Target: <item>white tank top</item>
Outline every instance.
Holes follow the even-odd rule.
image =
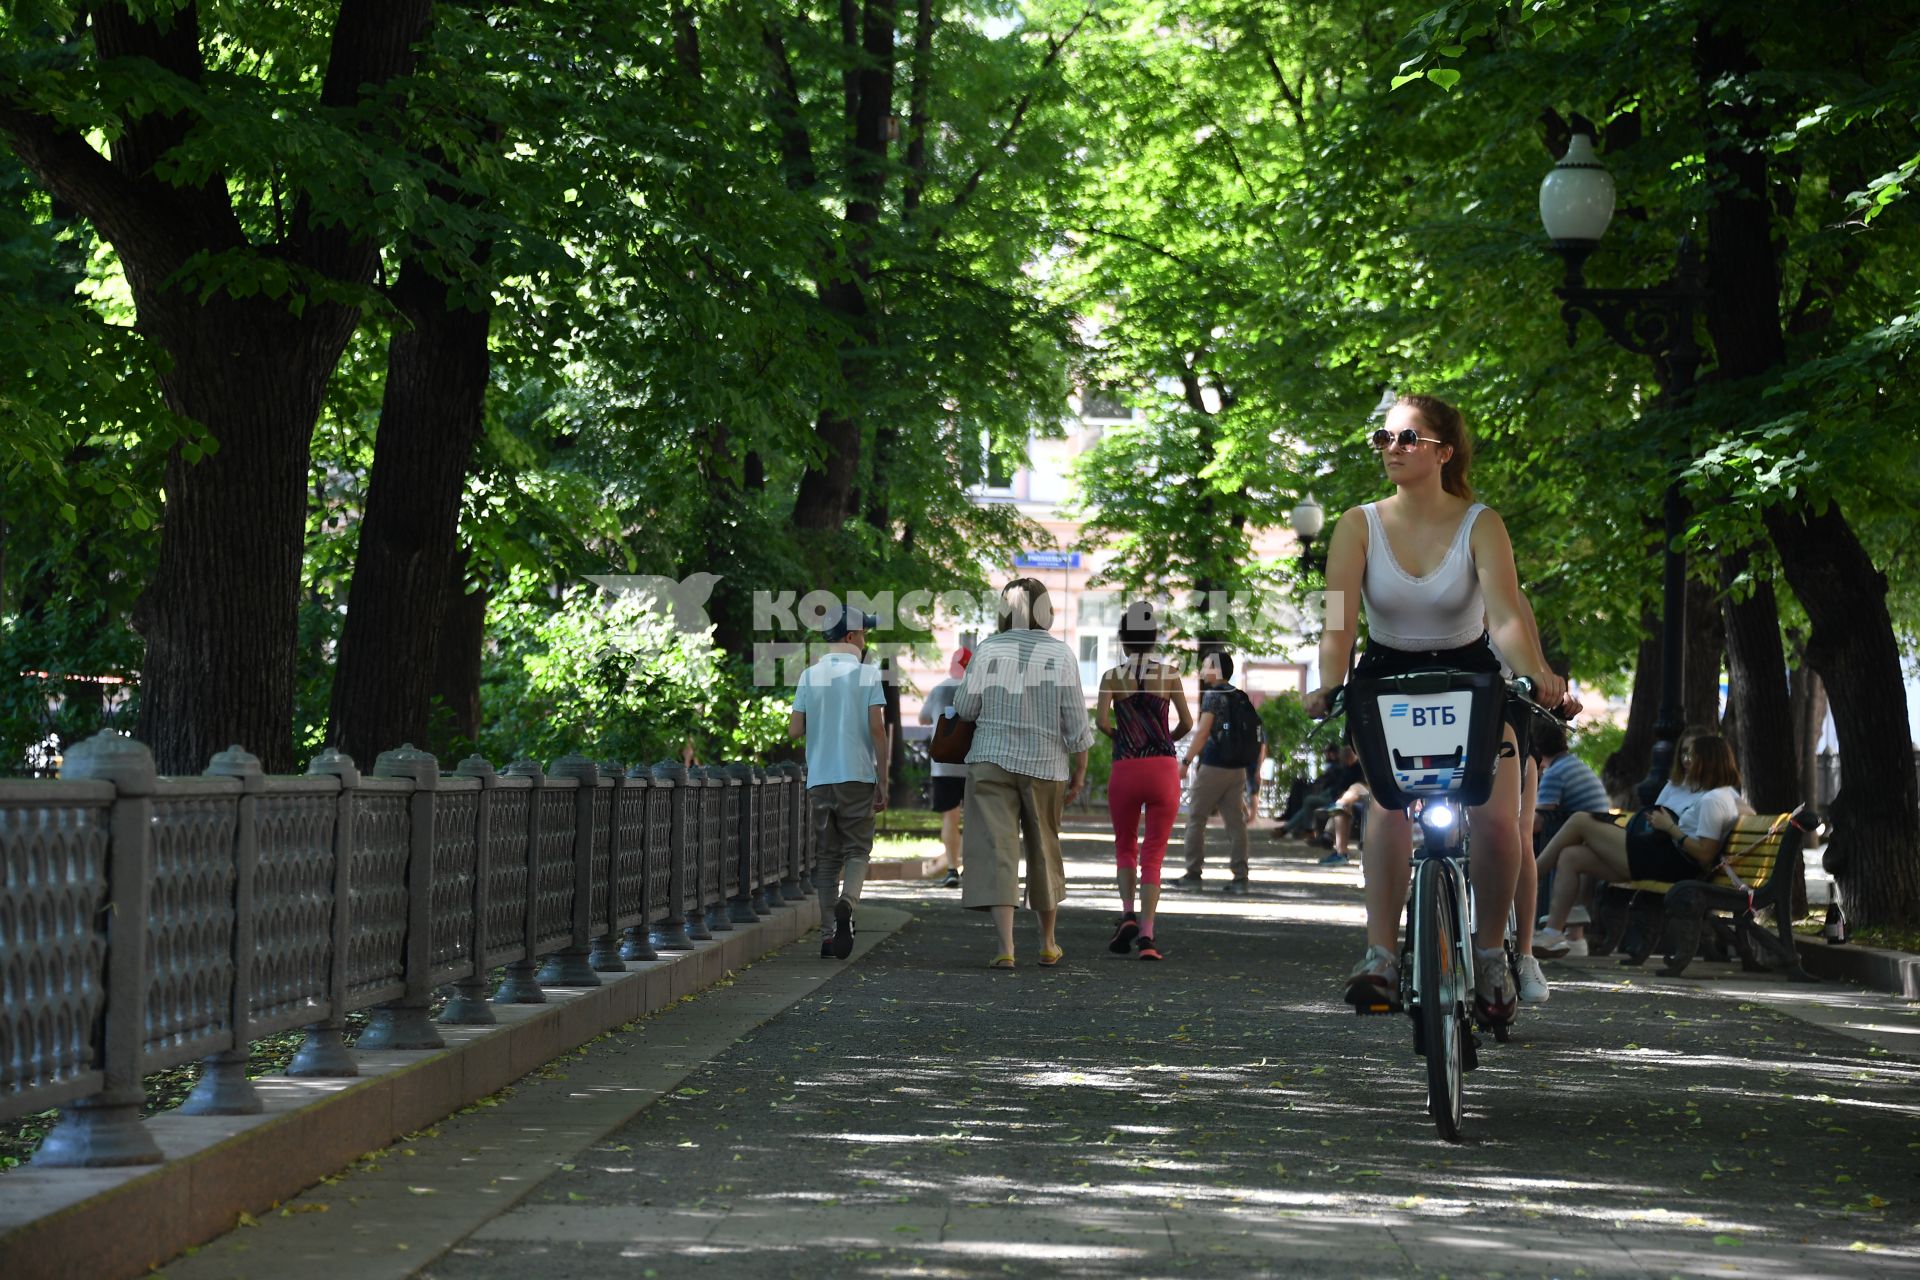
[[[1429,651],[1456,648],[1473,643],[1485,632],[1485,605],[1469,543],[1472,527],[1486,505],[1474,503],[1465,514],[1442,561],[1432,572],[1417,578],[1406,572],[1396,560],[1374,502],[1364,506],[1370,533],[1362,590],[1370,641],[1403,651]]]

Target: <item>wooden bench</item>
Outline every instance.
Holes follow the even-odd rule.
[[[1790,815],[1744,815],[1733,825],[1721,847],[1730,862],[1702,880],[1677,882],[1638,881],[1612,886],[1611,903],[1623,899],[1629,923],[1622,945],[1623,964],[1642,965],[1657,942],[1665,940],[1663,976],[1681,976],[1699,951],[1703,926],[1712,928],[1717,945],[1737,953],[1746,972],[1765,971],[1756,950],[1763,951],[1795,980],[1814,981],[1801,965],[1791,929],[1794,881],[1801,876],[1802,826]],[[1768,908],[1774,909],[1775,925],[1762,927],[1755,915]]]

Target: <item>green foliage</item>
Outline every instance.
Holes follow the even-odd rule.
[[[1325,748],[1341,741],[1343,730],[1338,721],[1316,721],[1306,712],[1299,694],[1288,692],[1264,699],[1257,708],[1267,737],[1269,755],[1285,778],[1289,770],[1304,769],[1311,774],[1316,773]]]
[[[1913,256],[1920,233],[1900,171],[1920,148],[1911,19],[1789,2],[1747,19],[1763,68],[1731,82],[1702,87],[1692,57],[1699,26],[1725,7],[1682,0],[1633,5],[1447,3],[1419,18],[1341,0],[1280,8],[1244,0],[1143,1],[1076,42],[1065,60],[1088,158],[1062,184],[1062,223],[1072,249],[1051,280],[1090,321],[1089,380],[1129,389],[1144,413],[1138,427],[1107,435],[1082,480],[1124,550],[1121,577],[1186,584],[1217,571],[1203,557],[1216,546],[1244,563],[1242,527],[1275,526],[1309,489],[1335,514],[1387,490],[1362,437],[1383,390],[1436,392],[1462,405],[1475,438],[1474,487],[1505,516],[1548,649],[1584,677],[1606,677],[1633,662],[1643,606],[1656,600],[1659,498],[1672,451],[1687,456],[1695,550],[1714,553],[1761,541],[1760,511],[1770,503],[1841,500],[1879,563],[1898,568],[1913,555],[1916,447],[1873,426],[1915,417]],[[1699,230],[1716,174],[1705,171],[1704,94],[1759,107],[1776,149],[1777,234],[1788,247],[1781,296],[1791,341],[1789,365],[1757,386],[1709,377],[1693,410],[1679,415],[1657,400],[1650,362],[1620,350],[1589,319],[1569,352],[1552,294],[1560,267],[1544,247],[1534,196],[1550,162],[1540,111],[1582,112],[1602,124],[1621,211],[1587,274],[1592,284],[1655,284],[1669,269],[1681,233]],[[1894,578],[1895,616],[1914,618],[1914,577]],[[1034,9],[1055,33],[1073,20],[1066,5]],[[1861,235],[1862,191],[1870,191],[1873,235]]]
[[[791,698],[752,687],[743,671],[712,647],[711,632],[686,634],[642,598],[612,596],[591,585],[574,586],[552,601],[542,579],[520,570],[489,611],[488,632],[493,644],[485,675],[486,704],[493,710],[477,747],[499,763],[524,757],[546,762],[571,751],[632,763],[677,758],[683,740],[694,737],[703,763],[740,760],[765,761],[785,740]]]
[[[1088,788],[1104,788],[1109,784],[1114,761],[1112,739],[1105,734],[1096,731],[1088,752],[1087,775]]]
[[[1609,721],[1597,721],[1582,725],[1578,732],[1570,735],[1569,750],[1597,773],[1602,771],[1606,761],[1618,750],[1625,736],[1625,725]]]

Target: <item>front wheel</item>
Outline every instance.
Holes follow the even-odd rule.
[[[1417,866],[1415,889],[1420,1038],[1425,1049],[1428,1083],[1428,1108],[1442,1139],[1460,1142],[1467,1035],[1461,1009],[1465,978],[1460,969],[1462,922],[1454,882],[1440,859],[1427,859]]]

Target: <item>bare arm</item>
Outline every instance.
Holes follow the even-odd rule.
[[[806,718],[804,712],[796,710],[791,713],[787,732],[790,739],[797,741],[804,739]]]
[[[1176,742],[1185,737],[1195,726],[1183,685],[1177,682],[1172,682],[1169,695],[1177,712],[1177,723],[1172,736]]]
[[[1539,702],[1548,707],[1558,706],[1566,696],[1566,684],[1547,664],[1532,611],[1519,586],[1510,538],[1499,514],[1489,509],[1475,522],[1470,541],[1493,640],[1518,675],[1533,679]]]
[[[1188,745],[1182,764],[1183,769],[1189,767],[1210,736],[1215,718],[1211,711],[1202,711],[1193,736]]]
[[[886,723],[884,705],[876,704],[869,707],[868,723],[874,749],[876,776],[874,811],[878,812],[886,808],[889,789],[889,772],[891,760],[890,737]]]
[[[1113,734],[1113,717],[1112,713],[1113,691],[1112,672],[1103,675],[1099,688],[1095,716],[1095,723],[1099,731],[1111,738]]]
[[[1336,523],[1328,552],[1325,623],[1320,644],[1319,660],[1322,688],[1307,694],[1303,702],[1309,713],[1319,718],[1327,715],[1328,692],[1343,682],[1358,635],[1357,625],[1368,545],[1368,532],[1365,514],[1358,508],[1352,508]]]
[[[1088,760],[1088,750],[1083,749],[1070,754],[1070,775],[1065,796],[1065,803],[1070,804],[1074,803],[1085,786]]]

